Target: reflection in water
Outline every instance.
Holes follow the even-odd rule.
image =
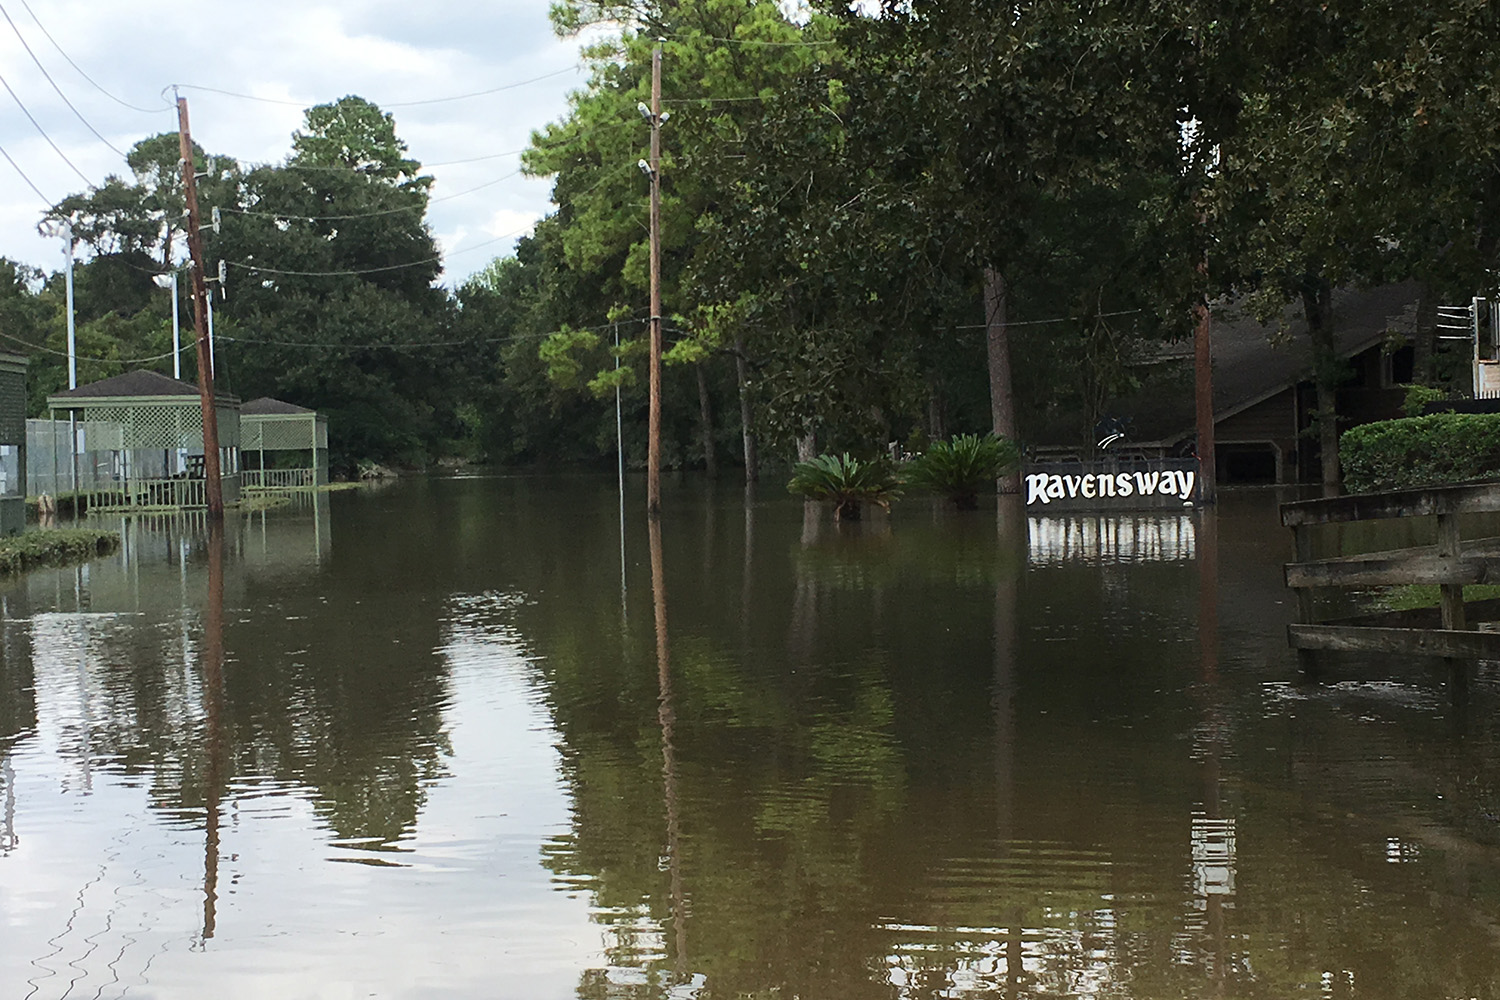
[[[666,815],[666,849],[664,859],[669,872],[671,899],[671,918],[674,934],[676,972],[680,978],[687,963],[686,905],[681,862],[679,806],[677,791],[677,766],[673,741],[675,716],[673,708],[667,613],[666,583],[660,519],[652,516],[649,520],[649,540],[655,632],[658,694],[658,720],[661,732],[663,791]]]
[[[1071,563],[1098,564],[1146,562],[1187,561],[1195,558],[1195,521],[1191,514],[1112,515],[1033,517],[1028,520],[1029,558],[1032,565],[1053,565]]]
[[[673,498],[665,527],[631,526],[629,585],[653,598],[620,616],[615,483],[577,478],[418,480],[334,499],[338,546],[312,507],[228,520],[221,543],[193,520],[129,521],[130,555],[34,576],[0,593],[0,771],[5,811],[0,834],[0,996],[210,996],[230,982],[245,996],[493,994],[618,1000],[672,997],[1284,997],[1322,991],[1408,1000],[1495,994],[1500,907],[1489,890],[1500,867],[1500,677],[1479,671],[1470,733],[1450,731],[1441,677],[1413,673],[1300,686],[1284,643],[1283,541],[1269,495],[1225,493],[1218,511],[1047,526],[1007,504],[991,514],[907,513],[841,527],[778,495],[709,513],[725,497]]]
[[[215,929],[219,864],[221,804],[228,752],[225,728],[224,653],[224,532],[222,520],[211,517],[208,521],[207,561],[208,571],[208,587],[204,616],[202,654],[200,666],[203,691],[207,764],[204,782],[205,810],[204,911],[202,934],[203,941],[213,938]]]

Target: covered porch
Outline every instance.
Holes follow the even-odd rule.
[[[54,450],[51,482],[75,488],[89,507],[157,507],[194,508],[207,506],[202,412],[198,387],[151,371],[135,371],[48,396],[51,420],[77,427],[72,448]],[[223,496],[226,503],[237,502],[241,490],[239,400],[231,394],[217,394],[216,403]],[[64,441],[71,435],[63,429]]]

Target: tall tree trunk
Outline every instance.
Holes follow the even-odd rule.
[[[986,338],[993,432],[1000,437],[1012,440],[1017,440],[1014,410],[1011,363],[1007,321],[1007,286],[1003,276],[995,267],[986,267],[984,271],[984,294]],[[1002,475],[997,483],[998,490],[1005,493],[1020,492],[1019,468]]]
[[[799,437],[796,442],[796,451],[797,461],[802,462],[811,461],[817,454],[816,434],[812,431],[808,431]]]
[[[929,386],[928,407],[928,436],[931,441],[939,441],[946,440],[948,436],[947,425],[947,407],[941,386],[934,380]]]
[[[1340,484],[1339,437],[1336,391],[1342,374],[1342,361],[1336,347],[1331,301],[1331,286],[1322,276],[1310,274],[1303,279],[1301,295],[1313,351],[1314,375],[1317,398],[1317,420],[1321,466],[1321,479],[1325,494],[1336,495]]]
[[[700,432],[706,470],[709,478],[717,478],[717,469],[714,445],[712,415],[709,390],[704,364],[694,365],[696,371],[700,409]]]
[[[748,388],[748,363],[745,352],[744,338],[742,334],[736,337],[735,344],[736,373],[742,430],[743,457],[746,481],[755,483],[758,479],[758,450],[751,417],[751,409]]]

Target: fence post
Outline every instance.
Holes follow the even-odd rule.
[[[1441,584],[1440,589],[1441,620],[1443,630],[1467,630],[1462,584]],[[1460,551],[1460,536],[1458,514],[1437,514],[1437,550],[1439,557],[1456,558]]]

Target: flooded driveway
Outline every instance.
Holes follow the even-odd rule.
[[[692,480],[668,490],[655,583],[642,497],[630,496],[623,564],[613,480],[584,477],[420,479],[229,518],[221,540],[193,517],[135,517],[117,556],[77,569],[39,572],[0,593],[0,997],[530,998],[1333,997],[1500,997],[1500,803],[1496,752],[1500,673],[1480,667],[1463,704],[1451,703],[1440,666],[1339,662],[1318,685],[1301,682],[1283,633],[1294,606],[1280,578],[1291,545],[1269,490],[1226,494],[1217,513],[1028,517],[1009,511],[954,515],[909,499],[890,517],[840,527],[768,484],[757,496]]]

